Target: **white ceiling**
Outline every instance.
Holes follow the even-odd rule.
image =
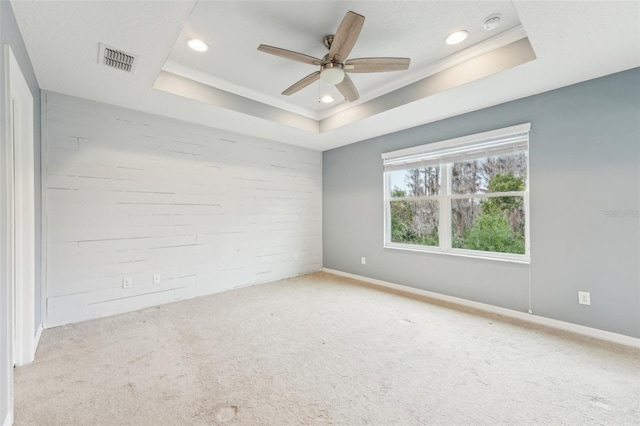
[[[352,10],[366,17],[365,24],[350,58],[387,56],[412,58],[410,72],[421,69],[465,47],[486,39],[501,31],[520,25],[512,3],[501,1],[463,2],[454,5],[444,2],[375,2],[367,1],[321,2],[311,1],[241,2],[198,2],[170,54],[169,60],[183,66],[183,75],[187,74],[186,68],[204,73],[262,95],[266,103],[288,103],[300,112],[313,116],[313,112],[327,111],[333,106],[318,102],[318,84],[311,86],[289,97],[279,95],[283,90],[310,73],[317,71],[319,67],[291,61],[259,52],[256,48],[261,43],[300,52],[320,59],[328,52],[321,42],[325,35],[334,33],[345,14]],[[350,76],[363,96],[377,87],[391,82],[401,76],[402,72],[355,74]],[[453,30],[460,28],[461,23],[472,23],[469,39],[459,46],[450,46],[443,43],[444,37]],[[504,24],[493,32],[486,31],[481,28],[483,20],[493,13],[501,13]],[[197,54],[186,45],[187,40],[194,37],[206,41],[212,48],[204,54]]]
[[[640,66],[640,1],[619,2],[599,1],[511,1],[359,1],[341,2],[319,1],[176,1],[13,1],[12,5],[41,88],[62,93],[319,150],[328,149],[631,68]],[[437,65],[498,39],[516,28],[528,37],[537,59],[463,85],[398,106],[391,105],[385,110],[325,132],[303,130],[278,122],[167,93],[153,88],[155,80],[163,70],[315,120],[343,114],[373,98],[423,78]],[[411,69],[403,72],[351,75],[361,95],[361,101],[327,106],[317,103],[318,85],[310,86],[289,97],[280,96],[280,92],[316,68],[256,51],[260,42],[319,57],[327,53],[320,39],[334,32],[348,9],[366,16],[364,27],[350,57],[387,56],[411,57]],[[98,43],[103,43],[137,55],[138,64],[133,75],[98,65]],[[450,31],[463,28],[470,32],[469,39],[457,47],[448,46],[442,41]],[[492,33],[482,29],[482,20],[494,12],[503,14],[503,25]],[[184,41],[192,36],[205,39],[210,46],[209,52],[199,54],[187,48]]]

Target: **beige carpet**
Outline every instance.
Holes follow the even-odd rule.
[[[326,274],[314,274],[45,331],[34,364],[16,369],[16,425],[307,425],[398,425],[595,424],[628,425],[640,423],[640,351],[536,329],[380,291]]]

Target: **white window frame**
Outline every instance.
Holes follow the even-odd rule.
[[[530,263],[530,222],[528,134],[530,130],[530,122],[519,125],[447,140],[382,154],[383,164],[402,164],[403,159],[425,156],[435,152],[449,151],[464,152],[491,140],[502,139],[506,140],[511,136],[527,133],[527,170],[524,191],[496,193],[451,194],[451,175],[452,163],[445,160],[438,164],[440,171],[440,194],[434,196],[391,198],[391,179],[390,174],[386,169],[383,173],[384,201],[384,248],[471,257],[522,263]],[[451,203],[452,199],[491,198],[501,196],[519,196],[523,198],[525,217],[525,254],[504,253],[455,248],[452,247],[451,211]],[[391,219],[390,202],[404,199],[414,201],[431,199],[439,202],[438,246],[427,246],[415,244],[395,243],[391,241]]]

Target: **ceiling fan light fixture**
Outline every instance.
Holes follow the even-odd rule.
[[[323,66],[321,71],[320,78],[324,84],[335,85],[343,81],[345,73],[341,64],[330,63]]]
[[[330,95],[325,95],[321,97],[320,100],[323,103],[330,103],[334,102],[334,98]]]
[[[193,50],[199,52],[204,52],[208,50],[208,45],[203,41],[198,39],[192,38],[187,41],[187,45]]]
[[[468,32],[464,30],[460,30],[454,32],[450,34],[446,37],[445,42],[450,45],[455,45],[460,43],[466,39],[468,35]]]

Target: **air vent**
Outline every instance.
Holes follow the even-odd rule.
[[[136,63],[136,57],[132,54],[110,47],[100,43],[99,48],[99,63],[103,64],[106,66],[110,67],[130,73],[133,73]]]

